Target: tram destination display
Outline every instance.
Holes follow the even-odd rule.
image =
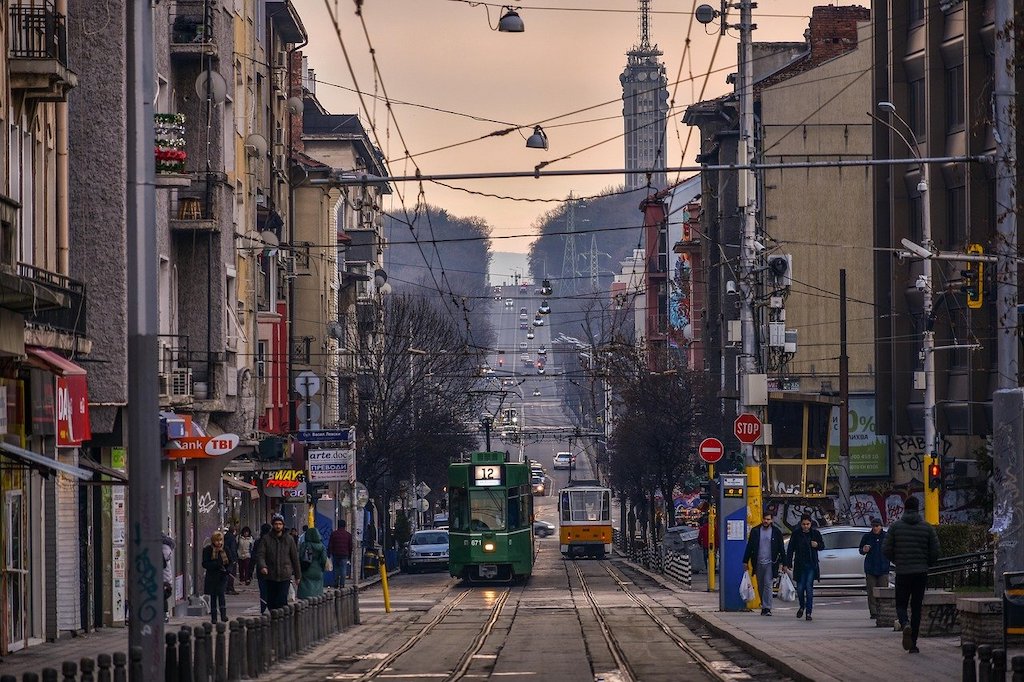
[[[474,475],[473,484],[476,486],[491,487],[503,485],[502,467],[499,465],[478,465],[474,467]]]

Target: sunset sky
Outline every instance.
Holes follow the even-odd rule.
[[[531,171],[538,162],[570,157],[548,165],[546,170],[615,169],[624,167],[619,77],[626,63],[625,53],[639,40],[638,0],[539,0],[520,6],[526,32],[514,35],[491,30],[503,12],[501,4],[450,0],[363,0],[363,24],[355,13],[355,0],[299,0],[296,4],[311,40],[303,50],[317,74],[319,100],[332,113],[356,113],[371,127],[394,175],[460,173]],[[735,69],[738,34],[733,29],[720,39],[717,23],[706,27],[691,19],[695,0],[651,0],[651,39],[662,51],[670,86],[668,166],[693,165],[697,135],[680,121],[688,104],[720,95],[730,88],[724,78]],[[528,251],[537,219],[557,204],[538,200],[564,200],[570,191],[586,197],[623,182],[622,175],[449,181],[454,187],[516,199],[489,198],[425,181],[422,188],[426,201],[459,216],[478,216],[491,224],[494,251]],[[760,0],[754,13],[756,41],[801,41],[814,3],[807,0]],[[421,188],[405,182],[392,197],[391,212],[414,207]],[[542,121],[551,145],[548,151],[525,148],[525,137]],[[524,126],[521,132],[471,141],[512,126]],[[376,80],[369,55],[372,46],[382,76]],[[386,114],[385,93],[392,103],[393,120]],[[340,27],[341,42],[334,29],[332,12]],[[342,47],[347,50],[355,77],[350,72]],[[355,90],[362,90],[365,108]]]

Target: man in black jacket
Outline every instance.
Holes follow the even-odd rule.
[[[871,519],[871,530],[863,534],[859,544],[859,553],[864,556],[864,569],[866,581],[867,596],[870,618],[875,619],[878,612],[877,599],[874,593],[874,588],[884,588],[888,586],[888,577],[890,569],[890,562],[883,554],[883,544],[887,534],[882,528],[881,518],[876,517]]]
[[[783,537],[781,531],[773,525],[773,514],[769,511],[764,512],[761,525],[750,530],[743,560],[744,564],[751,563],[756,577],[761,597],[761,616],[771,616],[773,579],[779,576],[780,566],[784,553]]]
[[[883,544],[883,553],[895,566],[896,579],[895,586],[895,597],[898,626],[902,631],[902,647],[910,653],[919,653],[917,642],[920,627],[922,603],[927,585],[928,568],[936,564],[939,557],[939,542],[935,528],[921,518],[919,500],[915,497],[910,497],[906,500],[904,513],[900,519],[891,526]],[[911,611],[909,625],[907,615],[908,600]]]
[[[790,539],[786,554],[785,567],[792,570],[800,606],[795,617],[800,618],[806,614],[806,620],[811,622],[813,607],[813,583],[819,576],[818,554],[823,548],[823,540],[819,531],[812,528],[811,516],[805,514],[801,516],[800,529],[793,533]]]
[[[261,537],[255,554],[257,573],[265,578],[267,607],[271,610],[287,606],[289,586],[293,579],[296,583],[302,578],[297,546],[289,534],[285,533],[284,518],[279,514],[274,514],[271,523],[271,532]]]

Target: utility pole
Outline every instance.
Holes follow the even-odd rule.
[[[127,322],[128,400],[127,434],[129,487],[128,494],[128,561],[129,649],[141,652],[140,679],[161,680],[164,673],[164,642],[163,599],[160,576],[162,571],[160,478],[161,466],[159,433],[158,362],[158,296],[156,262],[157,247],[155,204],[153,15],[150,2],[129,2],[126,7],[127,45],[127,81],[126,85],[127,151]],[[186,543],[180,537],[178,545],[185,552]]]
[[[840,463],[838,475],[840,491],[839,499],[840,511],[840,518],[847,523],[851,522],[851,497],[849,467],[849,361],[847,350],[847,310],[846,269],[842,268],[839,273],[840,336],[839,378],[840,402],[839,428],[840,448]]]
[[[743,378],[756,373],[756,359],[759,352],[755,340],[755,265],[756,217],[758,209],[755,173],[749,166],[755,159],[755,137],[753,95],[753,61],[752,32],[755,27],[752,21],[752,8],[754,4],[751,0],[739,0],[734,6],[740,10],[740,21],[738,27],[740,38],[739,80],[739,138],[737,150],[737,162],[742,168],[738,173],[737,204],[742,220],[740,241],[742,305],[740,313],[742,344],[742,355],[740,367],[741,401],[739,412],[749,412],[758,408],[747,403],[750,397],[744,393]],[[743,444],[743,451],[747,476],[748,522],[752,524],[760,521],[762,508],[761,468],[755,451],[759,446]],[[727,27],[723,17],[723,31]]]
[[[1024,492],[1021,488],[1024,459],[1024,393],[1019,386],[1018,373],[1019,314],[1017,310],[1017,202],[1016,129],[1019,118],[1015,76],[1017,66],[1016,49],[1017,30],[1013,9],[1020,3],[1003,0],[994,4],[994,80],[993,103],[995,125],[996,157],[996,287],[997,389],[993,397],[993,473],[995,497],[992,530],[998,537],[995,553],[996,592],[1001,595],[1003,586],[1000,577],[1003,572],[1024,570],[1024,545],[1019,541],[1024,528]]]
[[[577,258],[575,236],[575,213],[576,201],[571,191],[566,204],[566,233],[564,237],[564,246],[562,270],[562,280],[568,278],[572,294],[577,294]]]
[[[936,421],[935,361],[932,262],[932,258],[924,258],[922,265],[922,322],[924,326],[922,337],[922,347],[924,382],[924,437],[926,449],[922,469],[926,473],[936,461]],[[920,171],[922,179],[918,186],[922,201],[922,244],[927,250],[932,250],[930,180],[929,165],[919,160]],[[939,499],[941,491],[931,489],[928,480],[924,480],[924,510],[925,520],[932,525],[937,525],[939,521]]]

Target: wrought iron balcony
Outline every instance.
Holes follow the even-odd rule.
[[[10,6],[8,31],[10,82],[12,90],[23,91],[27,97],[42,101],[65,101],[69,90],[77,85],[77,77],[68,67],[66,16],[55,11],[52,0],[34,0],[30,2],[15,2]]]
[[[78,337],[86,337],[86,324],[87,300],[85,284],[72,278],[19,262],[17,268],[19,277],[30,282],[36,287],[44,289],[53,297],[64,302],[63,306],[37,306],[22,312],[26,323],[36,327],[65,333]]]
[[[214,8],[212,0],[177,0],[171,17],[170,28],[170,51],[173,58],[184,60],[192,60],[204,57],[217,57],[217,47],[215,36]]]

